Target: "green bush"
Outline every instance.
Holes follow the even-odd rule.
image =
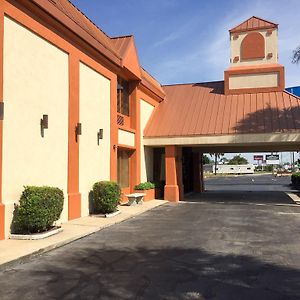
[[[295,172],[297,173],[293,173],[291,177],[292,184],[296,185],[300,185],[300,172]]]
[[[97,213],[111,213],[116,211],[117,207],[120,202],[121,191],[120,187],[116,182],[106,181],[102,181],[94,184],[93,189],[93,202],[94,212]]]
[[[143,182],[145,183],[140,183],[140,184],[135,186],[135,190],[146,190],[153,189],[155,188],[155,184],[151,182]]]
[[[53,223],[59,219],[63,208],[64,200],[64,196],[63,191],[58,188],[43,186],[45,187],[26,186],[20,198],[19,205],[15,205],[15,209],[12,224],[12,232],[20,234],[26,234],[43,232],[49,230],[53,225]]]

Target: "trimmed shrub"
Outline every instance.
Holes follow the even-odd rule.
[[[146,190],[153,189],[155,188],[155,184],[151,182],[143,182],[145,183],[141,183],[137,185],[136,185],[134,189],[137,190]]]
[[[293,173],[291,177],[292,184],[296,185],[300,185],[300,172],[295,172],[297,173]]]
[[[15,205],[15,209],[12,224],[12,232],[19,234],[27,234],[43,232],[53,228],[53,223],[59,219],[63,209],[64,199],[63,191],[58,188],[43,186],[45,187],[26,186],[20,198],[19,205]]]
[[[116,211],[118,206],[120,202],[121,190],[120,186],[115,182],[107,181],[100,181],[102,182],[98,182],[93,185],[93,202],[94,212],[97,213],[111,213]]]

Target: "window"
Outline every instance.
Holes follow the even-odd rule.
[[[118,155],[117,153],[118,159],[118,183],[122,189],[130,186],[129,181],[129,171],[130,155],[128,151],[124,150],[118,149]]]
[[[121,78],[118,78],[117,93],[117,111],[122,114],[128,116],[129,116],[129,83]]]

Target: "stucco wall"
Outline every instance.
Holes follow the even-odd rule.
[[[3,135],[3,199],[7,209],[7,227],[10,223],[13,202],[17,202],[22,191],[24,185],[42,185],[55,186],[64,190],[65,196],[64,210],[62,216],[62,220],[67,220],[67,211],[68,207],[67,198],[68,141],[68,99],[69,95],[68,72],[68,55],[54,46],[9,18],[5,16],[4,29],[4,93],[5,113]],[[40,120],[43,114],[49,114],[49,129],[45,129],[45,137],[41,138]]]
[[[279,83],[278,80],[278,74],[279,73],[276,72],[272,73],[251,74],[239,75],[231,75],[229,78],[229,88],[232,89],[253,88],[275,87],[277,87]]]
[[[141,182],[149,181],[153,180],[153,149],[150,147],[144,146],[143,137],[143,132],[147,124],[148,120],[149,120],[154,109],[154,106],[153,106],[147,102],[142,99],[141,100],[140,110],[141,114],[140,118],[141,134]]]
[[[266,57],[263,59],[252,60],[233,62],[234,58],[238,55],[241,59],[241,44],[247,33],[240,33],[239,32],[237,40],[233,38],[235,34],[231,34],[230,38],[231,46],[231,67],[235,67],[248,65],[259,64],[263,64],[267,63],[269,64],[273,64],[278,62],[278,46],[277,42],[278,38],[278,31],[274,29],[271,35],[267,35],[267,30],[259,30],[261,31],[256,31],[263,35],[265,39],[265,55],[267,56],[268,53],[272,53],[273,57],[269,59]]]
[[[89,215],[89,194],[94,183],[98,181],[110,179],[110,81],[89,67],[81,63],[80,66],[80,121],[82,124],[82,135],[78,138],[80,139],[79,148],[79,190],[81,194],[81,208],[82,216]],[[97,136],[98,129],[103,129],[103,137],[98,146]]]
[[[118,142],[119,144],[128,146],[135,147],[135,134],[124,130],[119,129],[118,132]]]

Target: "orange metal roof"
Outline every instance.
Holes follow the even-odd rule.
[[[230,30],[228,30],[232,33],[237,32],[243,32],[253,30],[262,29],[277,28],[278,26],[278,24],[265,20],[255,16],[253,16],[248,19]]]
[[[120,56],[120,57],[124,57],[128,49],[130,43],[133,36],[131,35],[127,35],[129,36],[120,36],[111,38],[111,40],[115,48],[118,52]]]
[[[142,84],[143,84],[148,88],[150,88],[154,92],[160,97],[163,99],[165,96],[165,92],[161,85],[153,76],[148,73],[145,69],[141,68],[142,80]],[[153,89],[154,87],[154,91]]]
[[[244,134],[245,133],[264,133],[287,132],[300,130],[300,120],[298,116],[300,115],[300,98],[286,92],[273,92],[265,93],[233,95],[224,96],[224,81],[214,82],[163,86],[166,93],[166,99],[158,105],[144,132],[145,137],[203,136],[212,135]]]
[[[109,50],[116,56],[120,57],[114,47],[113,43],[108,35],[107,35],[98,27],[82,12],[74,5],[68,0],[47,0],[51,3],[83,29],[90,35],[104,46]]]

